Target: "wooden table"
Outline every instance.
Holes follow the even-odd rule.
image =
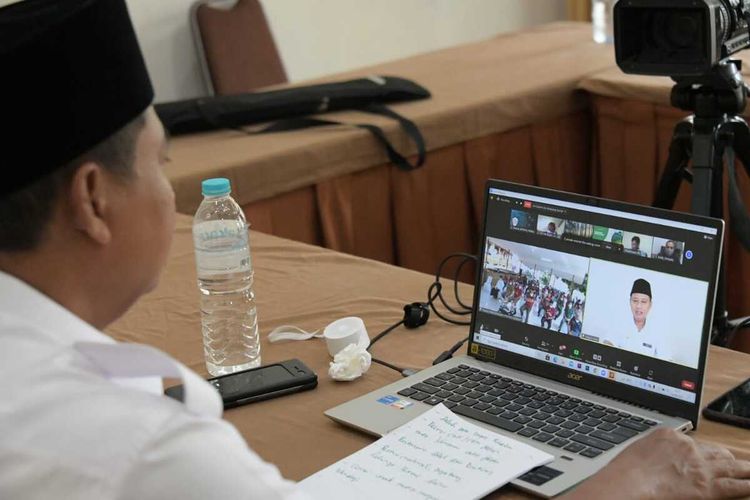
[[[178,211],[193,215],[200,201],[200,180],[219,175],[232,179],[234,195],[257,230],[431,273],[443,255],[458,251],[476,251],[475,233],[481,214],[484,181],[491,177],[587,193],[589,185],[591,122],[587,95],[576,88],[582,78],[615,65],[611,47],[593,43],[589,23],[559,22],[464,45],[327,77],[325,81],[341,81],[375,74],[407,77],[431,90],[431,99],[393,105],[393,109],[415,122],[424,135],[428,152],[426,164],[417,172],[404,172],[389,164],[384,151],[367,131],[349,128],[322,128],[252,137],[234,130],[173,138],[166,172],[176,190]],[[331,119],[379,124],[399,150],[411,156],[416,150],[393,121],[366,114],[350,112],[324,115]]]
[[[265,337],[270,330],[282,324],[293,324],[309,330],[317,329],[340,317],[354,315],[362,317],[371,337],[401,318],[403,304],[424,299],[431,277],[424,274],[259,233],[252,233],[251,240],[254,261],[260,329],[263,335],[262,351],[263,363],[270,363],[294,357],[300,358],[319,375],[319,385],[315,390],[233,409],[225,412],[225,418],[237,427],[252,448],[265,459],[276,464],[287,478],[299,480],[371,443],[372,438],[335,423],[323,415],[324,410],[397,380],[400,374],[375,364],[364,377],[352,382],[335,382],[326,375],[330,358],[322,340],[269,344]],[[198,301],[189,218],[180,217],[168,266],[157,289],[143,299],[124,317],[108,329],[108,333],[121,340],[146,343],[161,348],[198,372],[206,374],[203,358]],[[432,318],[426,326],[415,330],[397,329],[374,347],[374,355],[401,366],[428,367],[435,356],[466,335],[468,328],[449,325]],[[745,379],[750,371],[750,356],[711,346],[704,401],[710,400]],[[750,435],[746,430],[702,420],[695,435],[697,439],[724,444],[738,456],[750,458]],[[463,284],[460,288],[465,302],[471,300],[471,287]],[[510,497],[525,497],[510,487],[500,491]]]

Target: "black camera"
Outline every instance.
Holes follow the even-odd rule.
[[[617,65],[626,73],[679,77],[684,76],[697,76],[706,74],[721,61],[738,51],[750,47],[750,34],[748,27],[750,16],[750,0],[619,0],[614,6],[614,34]]]

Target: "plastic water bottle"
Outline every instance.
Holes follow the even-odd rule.
[[[592,5],[593,38],[596,43],[614,43],[613,26],[613,11],[615,0],[593,0]]]
[[[202,184],[203,200],[194,217],[193,230],[198,284],[201,300],[201,315],[205,362],[209,373],[214,376],[231,373],[259,366],[261,361],[255,298],[253,290],[253,271],[249,248],[248,227],[243,211],[230,195],[231,187],[228,178],[205,179]]]

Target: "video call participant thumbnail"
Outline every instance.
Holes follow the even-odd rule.
[[[565,220],[546,216],[538,216],[536,229],[538,234],[557,238],[561,237],[565,229]]]
[[[641,241],[639,236],[633,236],[630,241],[630,247],[625,252],[635,254],[646,257],[647,253],[640,248]]]
[[[533,231],[536,218],[534,215],[524,211],[518,210],[511,210],[511,228],[516,229],[521,229]]]
[[[653,257],[658,259],[681,263],[682,261],[682,249],[683,243],[672,240],[662,240],[661,245],[658,239],[655,239]]]

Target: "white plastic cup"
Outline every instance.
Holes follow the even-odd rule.
[[[329,354],[333,357],[350,344],[356,344],[365,349],[370,345],[369,337],[366,328],[362,319],[358,317],[346,317],[337,320],[328,325],[324,330],[323,334],[326,342]]]

